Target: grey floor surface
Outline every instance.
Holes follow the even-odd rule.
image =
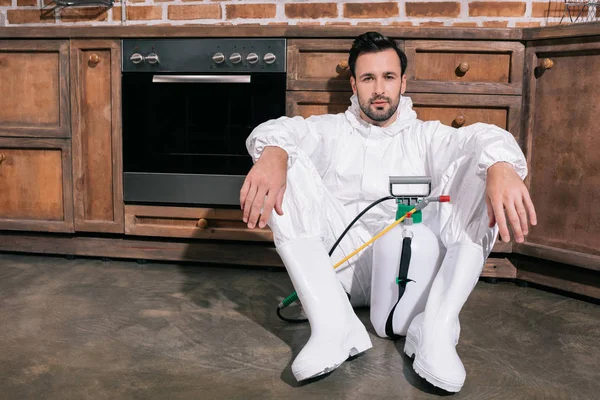
[[[278,319],[274,311],[278,301],[293,290],[286,272],[240,268],[152,263],[142,265],[127,261],[0,254],[0,399],[406,399],[428,399],[446,397],[454,399],[600,399],[600,306],[590,303],[507,282],[492,284],[479,282],[461,313],[462,331],[458,349],[467,371],[467,380],[460,394],[449,395],[430,386],[413,372],[411,360],[402,353],[403,338],[395,342],[374,336],[367,309],[356,310],[372,335],[374,347],[365,354],[345,363],[328,376],[303,385],[296,384],[290,369],[291,362],[310,335],[308,324],[289,324]]]

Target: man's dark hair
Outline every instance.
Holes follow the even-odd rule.
[[[366,32],[355,39],[349,54],[349,58],[348,63],[353,77],[356,77],[355,72],[355,66],[358,56],[363,53],[369,53],[378,52],[389,49],[394,49],[400,58],[401,66],[401,74],[404,75],[407,67],[407,58],[405,54],[397,45],[395,41],[377,32]]]

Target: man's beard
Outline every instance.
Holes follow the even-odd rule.
[[[400,98],[394,103],[390,97],[381,96],[377,96],[364,101],[359,98],[359,103],[360,107],[364,114],[372,120],[377,122],[381,122],[386,121],[394,115],[397,110],[399,103]],[[371,107],[372,103],[381,100],[388,102],[389,107],[388,109],[376,110],[378,109],[372,110]]]

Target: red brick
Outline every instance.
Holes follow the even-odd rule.
[[[308,18],[312,19],[325,18],[333,18],[338,16],[337,3],[290,3],[285,5],[285,13],[287,18]]]
[[[483,27],[494,28],[504,28],[508,26],[508,21],[484,21],[482,24]]]
[[[61,10],[59,15],[61,21],[68,22],[96,21],[106,21],[107,17],[108,9],[105,7],[96,7],[74,8],[68,8],[68,7]]]
[[[12,0],[0,0],[0,6],[11,6],[12,4]]]
[[[130,6],[126,8],[127,20],[158,20],[162,19],[162,6]]]
[[[436,2],[426,3],[410,2],[406,4],[406,14],[410,17],[458,17],[461,8],[459,2]]]
[[[404,21],[400,22],[399,21],[395,21],[395,22],[390,23],[390,26],[399,26],[406,27],[406,26],[410,27],[414,26],[412,22],[408,21]]]
[[[122,11],[121,6],[116,6],[112,8],[112,21],[121,21],[122,19]]]
[[[343,15],[347,18],[382,18],[397,17],[399,13],[398,3],[369,3],[365,2],[363,3],[348,3],[344,4],[344,10]]]
[[[17,0],[17,5],[20,6],[36,6],[38,5],[38,1],[36,0]],[[11,5],[11,4],[10,0],[6,5]],[[0,5],[4,4],[1,1],[0,0]]]
[[[43,15],[41,10],[20,10],[7,10],[7,21],[11,24],[43,23],[55,23],[55,17],[53,12]]]
[[[532,5],[532,17],[540,17],[547,18],[549,17],[560,18],[564,15],[568,20],[568,13],[565,13],[564,3],[546,2],[534,2]],[[579,6],[575,7],[571,6],[569,9],[574,20],[578,13],[582,10],[583,6]],[[583,15],[587,13],[587,9],[583,11]]]
[[[246,18],[246,19],[257,18],[274,18],[276,14],[276,4],[228,4],[226,7],[226,11],[227,19]]]
[[[172,20],[182,20],[205,19],[217,19],[221,18],[221,8],[219,4],[207,4],[205,5],[169,5],[168,10],[168,18]]]
[[[487,1],[485,2],[477,1],[469,3],[469,15],[475,17],[479,16],[502,17],[517,17],[525,15],[526,5],[524,2],[503,2]]]
[[[301,21],[297,23],[297,26],[317,26],[321,25],[320,22],[316,21],[307,22],[303,21]]]
[[[456,22],[452,24],[452,26],[457,27],[477,27],[477,23],[473,22]]]
[[[350,22],[334,21],[332,22],[326,22],[325,26],[326,25],[333,26],[350,26],[351,24]]]
[[[270,22],[266,25],[271,26],[286,26],[290,24],[287,22]]]

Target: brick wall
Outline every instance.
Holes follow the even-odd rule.
[[[531,0],[479,1],[470,0],[444,1],[320,0],[117,0],[113,8],[97,7],[71,7],[60,9],[50,0],[0,0],[0,26],[27,25],[184,25],[198,24],[223,25],[347,25],[438,26],[481,27],[520,27],[557,25],[564,13],[564,0],[538,1]],[[600,18],[600,7],[589,12],[589,18]],[[567,17],[562,23],[569,22]]]

